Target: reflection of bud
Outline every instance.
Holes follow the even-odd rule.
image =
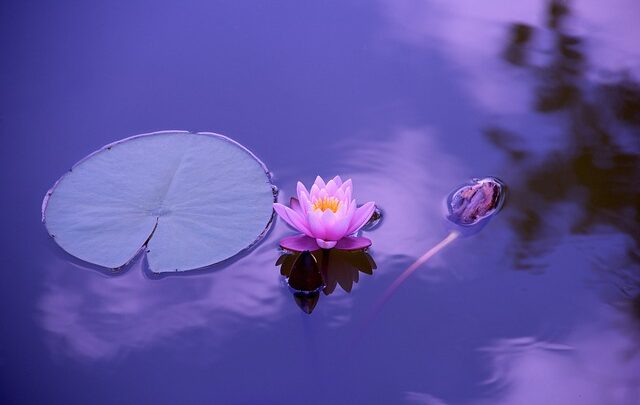
[[[293,294],[295,302],[299,306],[301,310],[307,314],[311,314],[315,307],[318,302],[320,295],[320,291],[310,292],[311,293],[303,292],[296,292]]]
[[[287,282],[290,288],[294,290],[293,295],[295,301],[302,311],[308,314],[311,314],[319,299],[319,292],[324,284],[317,261],[309,251],[305,251],[294,257],[294,260],[289,271]]]
[[[472,184],[464,186],[454,191],[449,197],[447,201],[448,215],[449,220],[458,225],[467,227],[476,225],[499,211],[504,201],[505,188],[502,182],[495,178],[490,177],[479,180],[475,180]]]
[[[323,285],[323,280],[316,260],[312,254],[308,251],[303,251],[297,258],[293,264],[288,281],[289,286],[296,291],[311,292],[319,290]]]

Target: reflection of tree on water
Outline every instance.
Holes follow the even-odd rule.
[[[321,290],[325,295],[333,294],[338,284],[345,292],[351,292],[354,283],[359,282],[359,271],[372,276],[376,264],[372,257],[365,251],[361,250],[353,251],[347,251],[335,249],[327,250],[322,249],[311,252],[307,251],[299,253],[284,253],[277,259],[276,266],[280,266],[281,274],[287,278],[296,302],[304,312],[311,313],[318,302]]]
[[[563,203],[578,202],[577,216],[571,224],[570,233],[575,234],[586,234],[601,226],[611,226],[634,240],[626,250],[627,255],[622,266],[627,268],[635,281],[624,283],[629,296],[635,295],[640,284],[637,276],[640,264],[640,162],[638,154],[640,147],[640,85],[625,73],[610,78],[604,84],[588,79],[588,64],[582,39],[567,33],[566,24],[571,12],[566,2],[552,1],[547,9],[546,29],[551,33],[552,42],[546,64],[533,64],[531,41],[541,34],[526,24],[512,24],[509,41],[503,54],[505,60],[514,66],[530,71],[538,82],[535,98],[535,111],[544,114],[554,113],[566,120],[567,126],[559,129],[564,135],[563,146],[546,155],[542,160],[535,158],[527,148],[525,138],[500,128],[491,128],[486,131],[487,138],[510,157],[510,169],[516,173],[509,182],[513,190],[510,206],[514,207],[511,222],[519,238],[516,262],[519,268],[528,268],[527,259],[550,248],[551,243],[541,245],[540,241],[553,236],[553,231],[543,222],[543,216]]]

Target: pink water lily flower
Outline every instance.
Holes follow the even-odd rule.
[[[295,229],[304,234],[283,239],[279,244],[286,249],[296,251],[324,249],[334,248],[348,250],[362,249],[371,245],[371,241],[367,238],[351,236],[365,225],[372,215],[375,209],[375,202],[368,202],[358,208],[355,199],[352,199],[352,183],[350,179],[344,182],[338,175],[326,183],[319,175],[309,191],[301,182],[297,182],[297,198],[291,198],[290,208],[278,203],[274,203],[274,209],[282,219]]]

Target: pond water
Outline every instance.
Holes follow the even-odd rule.
[[[491,404],[640,404],[640,45],[640,8],[634,0],[584,0],[567,3],[392,0],[324,2],[203,1],[133,2],[3,2],[0,6],[0,129],[2,133],[2,282],[0,286],[0,403],[13,404],[213,403],[217,404],[344,403]],[[139,263],[116,275],[108,275],[69,259],[49,238],[39,219],[43,194],[74,162],[103,145],[131,135],[167,129],[211,131],[227,135],[251,149],[271,169],[282,203],[295,193],[296,180],[310,184],[316,176],[352,178],[358,201],[375,201],[385,214],[379,226],[363,234],[373,241],[365,271],[339,275],[310,315],[300,311],[277,266],[279,239],[294,234],[280,219],[256,249],[214,269],[181,276],[149,277]],[[449,192],[473,177],[498,176],[509,188],[504,209],[478,233],[455,240],[412,275],[365,326],[375,302],[402,271],[450,232],[442,207]]]

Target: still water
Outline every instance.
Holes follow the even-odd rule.
[[[3,2],[0,6],[0,130],[2,134],[2,282],[0,286],[0,403],[13,404],[209,403],[214,404],[348,403],[475,404],[640,404],[640,45],[640,7],[634,0],[550,2],[533,0],[506,2],[392,0],[323,2],[202,1],[134,2]],[[347,266],[335,276],[310,316],[300,310],[279,271],[277,240],[294,233],[280,220],[257,248],[223,266],[190,275],[150,278],[139,263],[119,274],[108,275],[71,260],[50,241],[39,219],[42,195],[74,162],[105,144],[135,134],[170,129],[221,132],[251,149],[272,170],[282,203],[295,193],[296,180],[310,184],[317,175],[351,177],[359,201],[375,201],[385,214],[379,226],[363,234],[374,241],[363,266]],[[482,231],[454,241],[405,282],[364,329],[362,325],[383,292],[406,267],[450,232],[442,208],[448,192],[472,177],[497,176],[510,188],[504,208]]]

